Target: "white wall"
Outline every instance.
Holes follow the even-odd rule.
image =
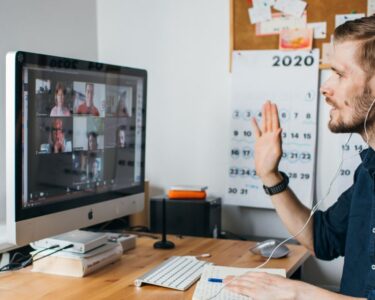
[[[66,0],[62,1],[54,0],[0,0],[0,35],[1,39],[0,48],[0,91],[1,95],[0,108],[0,112],[5,112],[5,56],[8,51],[19,50],[57,55],[78,58],[84,58],[90,60],[97,60],[97,43],[96,2],[89,0]],[[5,147],[0,147],[0,178],[5,178]],[[0,120],[0,141],[4,146],[5,134],[5,114]],[[5,180],[0,180],[0,207],[4,207],[1,203],[5,203]],[[0,209],[0,220],[3,220],[5,211]]]
[[[108,62],[144,68],[148,70],[148,90],[146,174],[153,188],[164,189],[170,185],[179,183],[208,185],[211,193],[222,195],[225,175],[225,161],[221,158],[226,157],[229,120],[229,77],[228,69],[229,55],[228,51],[229,43],[228,10],[226,0],[214,1],[149,1],[145,0],[133,1],[115,1],[98,0],[99,59]]]
[[[171,184],[208,184],[210,194],[223,197],[227,172],[227,160],[229,149],[230,96],[231,78],[229,71],[229,0],[192,0],[188,1],[164,0],[155,1],[143,0],[97,0],[98,8],[98,43],[99,59],[106,62],[148,69],[149,80],[148,91],[146,175],[151,185],[151,195],[163,193]],[[248,235],[286,237],[287,233],[273,210],[232,207],[223,207],[223,228],[240,235]],[[326,286],[338,285],[341,275],[341,263],[327,264],[311,259],[305,269],[307,280]]]

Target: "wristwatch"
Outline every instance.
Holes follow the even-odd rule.
[[[266,194],[271,196],[279,193],[284,191],[288,186],[289,181],[289,177],[283,172],[278,172],[282,175],[283,179],[281,182],[271,187],[266,187],[268,186],[263,185],[263,188]]]

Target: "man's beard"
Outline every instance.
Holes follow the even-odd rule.
[[[350,123],[346,123],[341,119],[334,123],[331,119],[328,124],[329,129],[334,133],[360,133],[364,132],[365,120],[371,105],[374,100],[375,100],[373,95],[372,97],[370,87],[366,86],[363,91],[361,95],[356,96],[348,100],[347,102],[354,107],[352,119]],[[373,125],[374,121],[375,112],[373,110],[368,116],[366,123],[366,129]]]

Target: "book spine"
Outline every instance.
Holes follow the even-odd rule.
[[[83,276],[85,276],[99,269],[120,259],[122,255],[123,251],[122,247],[119,243],[116,247],[106,252],[101,253],[95,256],[83,259],[82,262]]]

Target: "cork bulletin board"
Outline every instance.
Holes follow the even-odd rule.
[[[244,0],[231,0],[231,50],[263,50],[278,49],[279,35],[265,36],[256,36],[255,31],[255,25],[251,24],[249,19],[248,10],[251,6],[248,4],[252,1]],[[314,39],[313,44],[313,48],[322,48],[322,43],[326,43],[330,41],[330,37],[335,28],[335,15],[338,14],[363,13],[367,14],[367,0],[330,0],[326,1],[318,0],[306,0],[307,4],[307,22],[327,22],[327,32],[326,39]]]

